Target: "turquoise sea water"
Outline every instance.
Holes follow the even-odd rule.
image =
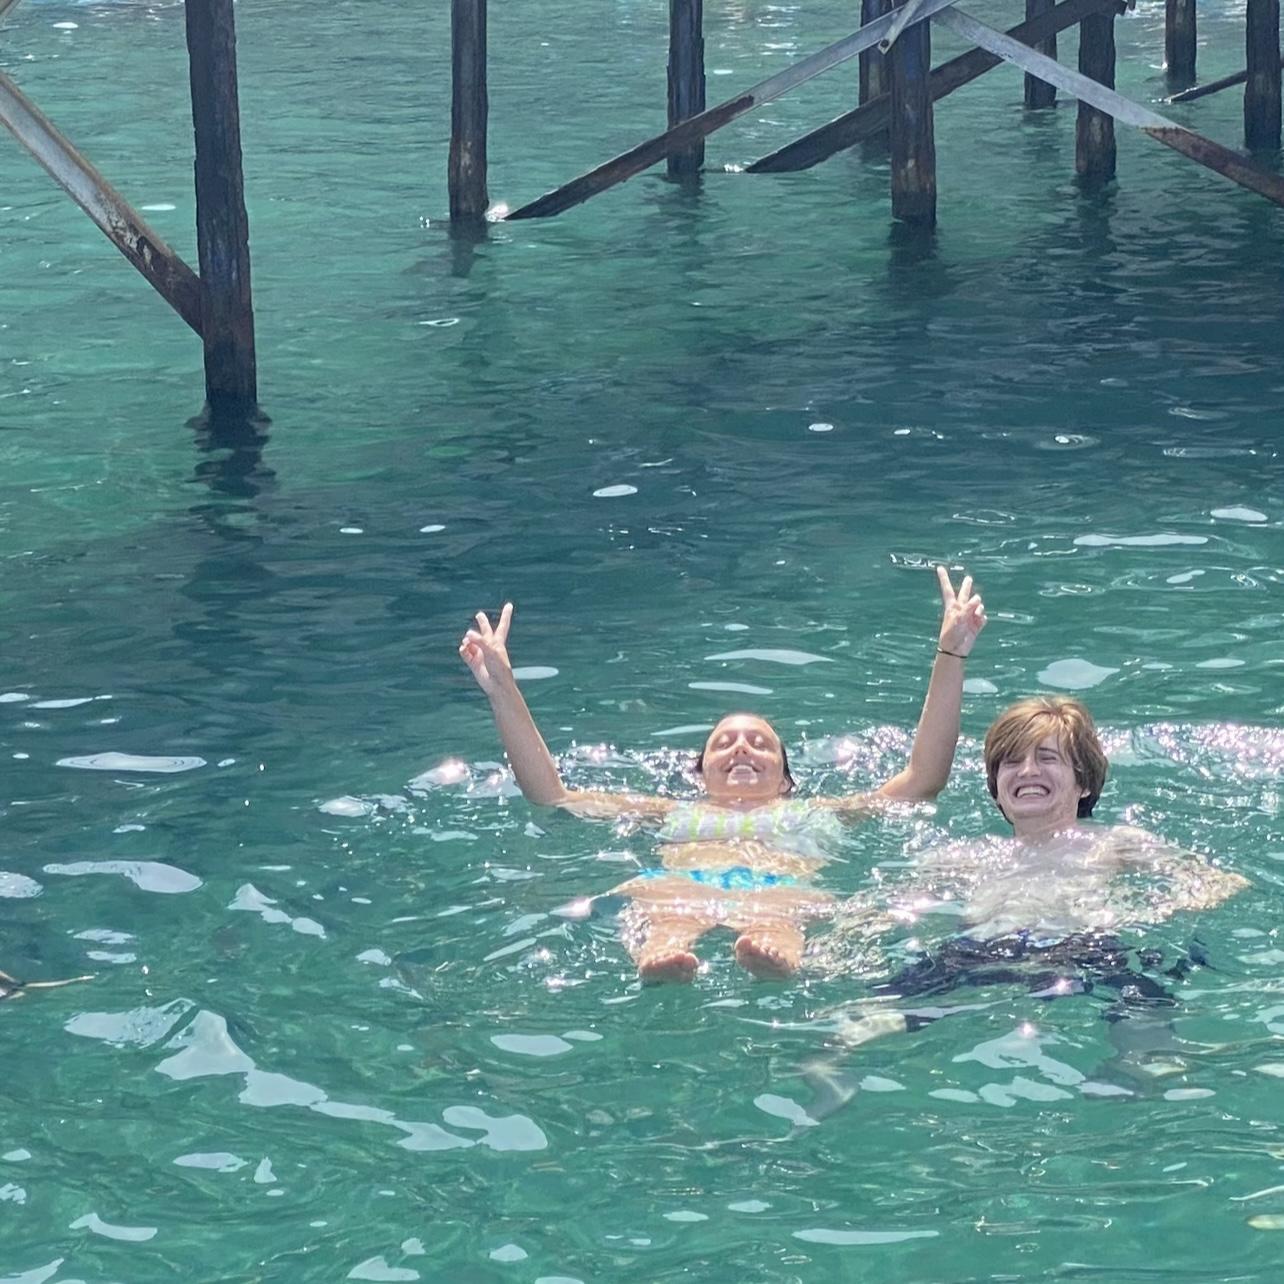
[[[1141,138],[1120,134],[1120,183],[1096,197],[1074,187],[1072,110],[1021,119],[1019,76],[1003,68],[938,107],[941,228],[929,246],[889,233],[885,161],[872,149],[784,179],[729,173],[851,101],[854,65],[716,135],[698,195],[649,174],[554,222],[496,226],[480,245],[452,243],[443,224],[449,64],[446,5],[243,3],[237,13],[265,431],[229,443],[190,427],[202,386],[198,344],[10,139],[0,146],[0,968],[34,980],[94,973],[92,982],[0,1005],[0,1281],[650,1280],[1276,1282],[1284,1221],[1284,965],[1279,807],[1284,497],[1279,412],[1284,228],[1278,211]],[[1115,1048],[1095,996],[1045,1004],[1003,988],[961,995],[973,1007],[914,1036],[838,1053],[834,1031],[886,959],[837,946],[792,986],[751,984],[716,937],[690,990],[639,990],[608,911],[574,922],[552,912],[647,859],[647,839],[536,812],[511,794],[487,715],[454,649],[472,610],[518,602],[512,648],[540,723],[577,782],[679,783],[682,758],[721,711],[747,705],[778,721],[809,791],[860,788],[896,766],[920,700],[936,624],[934,558],[976,573],[992,618],[972,663],[959,770],[939,805],[854,832],[827,884],[850,893],[934,842],[995,833],[975,741],[1003,704],[1035,689],[1079,691],[1105,727],[1115,769],[1101,808],[1216,856],[1254,884],[1233,904],[1147,933],[1170,962],[1197,932],[1214,963],[1179,986],[1177,1071],[1110,1096]],[[181,7],[33,1],[0,26],[0,62],[191,262],[195,260]],[[621,0],[595,8],[544,0],[492,9],[492,197],[516,205],[638,139],[663,120],[665,5]],[[851,29],[851,5],[707,2],[711,101]],[[1161,94],[1162,5],[1145,3],[1119,24],[1121,90],[1146,101]],[[1237,68],[1242,17],[1220,2],[1200,11],[1204,75]],[[813,1125],[807,1065],[829,1057],[857,1093]],[[1239,105],[1232,93],[1189,105],[1180,118],[1236,143]],[[1009,26],[1019,14],[982,3],[979,15]]]

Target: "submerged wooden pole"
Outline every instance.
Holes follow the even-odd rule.
[[[1044,109],[1056,107],[1056,87],[1027,73],[1024,78],[1024,104],[1027,109]],[[1034,20],[1054,7],[1055,0],[1025,0],[1025,12],[1027,21]],[[1055,32],[1032,45],[1037,51],[1053,59],[1057,58],[1057,40]]]
[[[248,217],[245,206],[240,135],[233,0],[186,0],[185,12],[195,144],[195,183],[197,234],[201,282],[206,394],[210,410],[216,414],[251,414],[257,407],[256,358],[250,269]]]
[[[1278,149],[1281,143],[1281,85],[1280,0],[1247,0],[1246,44],[1247,74],[1244,104],[1245,144],[1251,150]]]
[[[56,128],[10,78],[0,72],[0,120],[138,270],[198,335],[202,332],[201,285],[196,273],[149,227],[146,222]]]
[[[889,92],[888,75],[885,56],[876,46],[861,53],[859,57],[859,84],[858,103],[863,104]],[[863,26],[888,13],[891,8],[892,0],[861,0],[861,22]]]
[[[668,123],[670,128],[704,111],[706,103],[706,88],[703,31],[703,0],[670,0],[670,36],[668,70]],[[667,171],[672,178],[697,174],[704,165],[705,151],[703,138],[699,138],[687,149],[671,153],[667,161]]]
[[[923,226],[933,226],[936,221],[936,172],[932,99],[930,83],[931,62],[930,27],[926,21],[920,21],[901,34],[888,54],[890,110],[889,130],[890,142],[892,215],[895,219]]]
[[[489,202],[487,187],[487,135],[488,113],[487,64],[487,0],[451,0],[452,63],[452,106],[448,172],[449,209],[452,224],[480,224],[484,221]]]
[[[1196,77],[1196,0],[1165,0],[1165,59],[1167,81],[1172,86],[1183,86],[1192,84]]]
[[[1111,180],[1116,174],[1116,148],[1113,117],[1081,100],[1079,104],[1076,134],[1076,173],[1091,185]],[[1114,12],[1106,11],[1085,17],[1080,25],[1079,72],[1112,90],[1115,84],[1115,63]]]

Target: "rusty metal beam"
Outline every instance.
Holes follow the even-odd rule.
[[[148,226],[145,221],[57,129],[7,75],[0,73],[0,121],[69,195],[197,334],[202,334],[202,288],[196,273]]]

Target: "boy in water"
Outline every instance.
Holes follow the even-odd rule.
[[[1114,878],[1131,871],[1149,871],[1172,879],[1171,895],[1144,917],[1155,922],[1179,911],[1212,908],[1249,884],[1242,876],[1222,870],[1135,827],[1089,824],[1109,767],[1089,710],[1078,700],[1065,697],[1033,697],[1008,708],[988,729],[984,749],[987,786],[1016,840],[1000,849],[974,844],[963,850],[954,845],[928,865],[934,871],[970,876],[961,916],[966,929],[872,989],[876,995],[901,999],[941,994],[962,985],[1021,983],[1039,998],[1089,991],[1097,981],[1117,991],[1121,1001],[1106,1014],[1116,1020],[1128,1015],[1127,1006],[1172,1005],[1172,998],[1160,983],[1132,966],[1133,951],[1114,933],[1124,924],[1106,895]],[[921,1028],[940,1014],[882,1011],[852,1022],[841,1037],[851,1047],[884,1034]],[[1140,962],[1151,967],[1157,960],[1152,952],[1142,952]],[[1168,974],[1181,977],[1181,963]]]

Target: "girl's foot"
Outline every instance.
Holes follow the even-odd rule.
[[[638,971],[644,984],[689,983],[693,980],[699,965],[699,959],[688,950],[673,949],[648,955],[639,960]]]
[[[757,935],[746,933],[737,938],[734,949],[737,963],[755,977],[765,980],[781,980],[789,978],[797,971],[800,959],[792,948],[782,948],[784,942],[774,940],[768,935]]]

